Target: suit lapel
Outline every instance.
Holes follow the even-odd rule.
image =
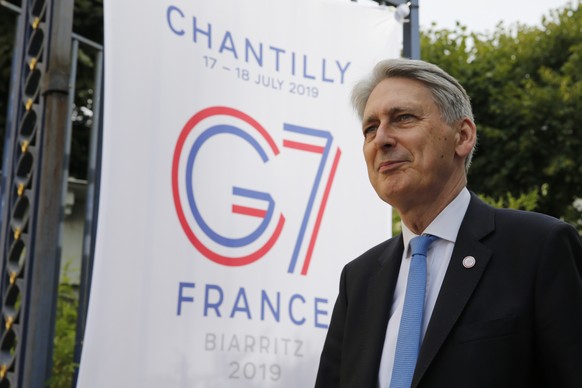
[[[486,205],[472,194],[472,199],[459,231],[451,259],[420,351],[412,385],[413,387],[417,385],[448,336],[462,312],[476,287],[491,257],[491,250],[479,241],[494,230],[494,214],[493,209]],[[463,259],[468,256],[474,256],[476,263],[472,268],[464,268]]]
[[[362,319],[362,333],[365,333],[362,337],[366,343],[361,347],[365,352],[362,356],[362,367],[366,369],[362,375],[370,378],[369,384],[364,384],[361,386],[373,386],[377,380],[377,376],[380,363],[384,340],[395,288],[400,267],[403,251],[403,244],[402,235],[398,238],[393,239],[382,254],[378,259],[378,271],[370,277],[367,291],[365,316]]]

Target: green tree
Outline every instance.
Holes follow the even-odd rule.
[[[48,382],[48,386],[54,388],[71,387],[76,364],[74,362],[74,356],[76,333],[78,298],[76,287],[71,284],[71,280],[65,277],[60,282],[58,292],[53,357],[52,375]],[[67,263],[64,267],[68,267]]]
[[[518,24],[507,27],[500,23],[491,35],[470,33],[460,24],[453,30],[437,30],[433,27],[421,33],[421,51],[423,59],[438,64],[460,80],[472,99],[479,136],[478,149],[469,175],[470,188],[484,196],[497,198],[508,193],[517,197],[533,192],[546,193],[537,198],[537,210],[563,219],[574,224],[579,222],[582,213],[574,206],[575,199],[582,197],[582,78],[579,71],[582,67],[582,10],[579,4],[552,11],[544,18],[541,27],[530,27]]]

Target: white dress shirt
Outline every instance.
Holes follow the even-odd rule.
[[[427,278],[423,324],[421,336],[424,337],[432,313],[450,260],[459,229],[470,202],[470,193],[465,187],[458,195],[430,224],[423,233],[436,236],[440,238],[432,243],[427,254]],[[393,297],[379,371],[378,382],[378,388],[388,388],[391,380],[397,340],[406,290],[411,258],[411,253],[409,247],[409,241],[417,236],[402,223],[402,230],[404,246],[402,261]]]

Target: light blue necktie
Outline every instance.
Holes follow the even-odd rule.
[[[410,243],[412,254],[404,304],[397,340],[396,349],[390,388],[410,388],[419,352],[421,340],[421,331],[423,319],[426,284],[426,257],[429,246],[437,237],[429,235],[422,235],[411,239]]]

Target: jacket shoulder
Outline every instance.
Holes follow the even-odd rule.
[[[545,214],[529,211],[510,209],[495,209],[496,226],[505,227],[509,230],[518,230],[524,233],[532,233],[535,235],[541,233],[548,233],[553,230],[570,229],[574,229],[573,226],[563,221],[551,216]]]

